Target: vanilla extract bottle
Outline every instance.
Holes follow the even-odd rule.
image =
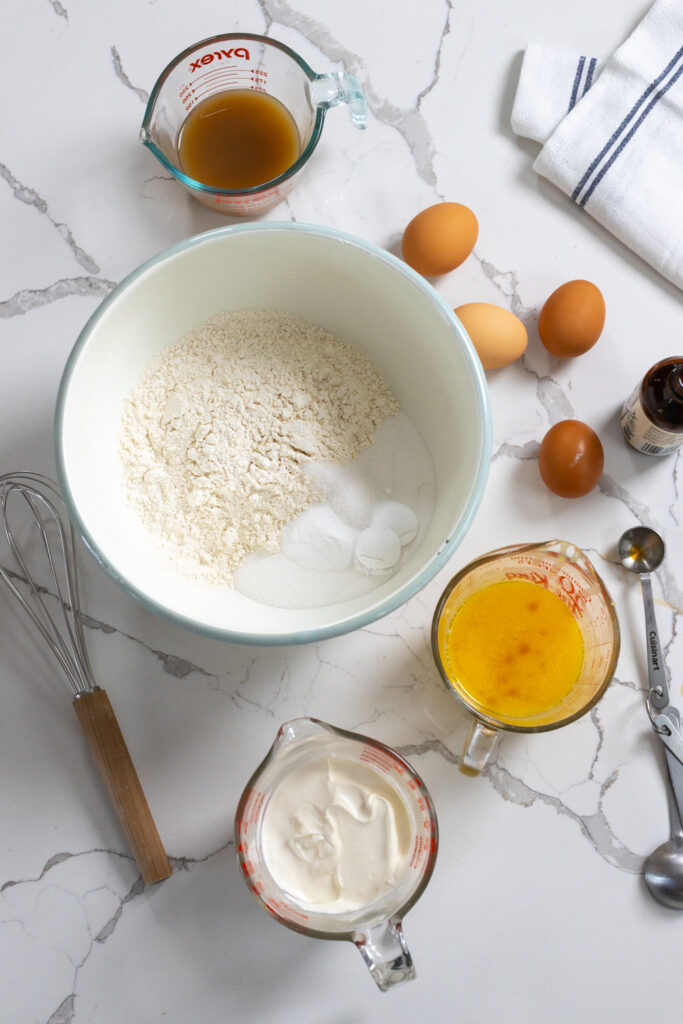
[[[625,438],[635,449],[648,455],[665,456],[677,450],[683,443],[683,356],[673,356],[660,361],[652,366],[624,404],[621,414],[621,425]]]

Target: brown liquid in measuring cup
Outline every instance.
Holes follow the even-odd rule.
[[[183,172],[202,184],[221,189],[242,189],[261,185],[279,176],[294,163],[300,153],[300,140],[296,125],[288,110],[276,99],[268,94],[247,89],[234,89],[216,93],[199,102],[189,113],[179,132],[178,151],[180,166]]]

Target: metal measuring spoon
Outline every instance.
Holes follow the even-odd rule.
[[[671,837],[652,852],[644,864],[644,880],[652,896],[661,903],[673,909],[683,910],[683,830],[679,808],[673,794],[673,777],[670,776],[670,785],[668,792],[671,823]]]
[[[664,558],[665,548],[662,538],[652,529],[645,527],[636,527],[626,531],[618,542],[618,555],[624,567],[640,576],[645,613],[648,660],[648,710],[655,730],[665,745],[671,827],[670,839],[658,847],[645,861],[644,880],[652,896],[662,904],[675,909],[683,910],[683,762],[679,759],[683,743],[678,710],[670,705],[668,688],[656,622],[650,574],[658,568]]]

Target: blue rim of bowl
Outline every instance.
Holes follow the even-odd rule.
[[[275,178],[261,184],[240,189],[226,189],[207,185],[187,175],[169,159],[149,137],[152,113],[160,91],[169,75],[179,63],[198,49],[225,40],[244,39],[267,43],[280,50],[297,63],[311,83],[318,78],[318,74],[293,50],[284,43],[259,34],[234,32],[221,34],[204,39],[190,46],[173,58],[160,74],[151,92],[140,129],[140,141],[176,179],[188,188],[196,191],[228,197],[256,197],[279,186],[291,178],[306,164],[319,142],[322,132],[327,108],[318,105],[314,125],[309,141],[292,165]]]
[[[492,424],[489,397],[484,372],[473,345],[462,324],[438,292],[420,275],[393,254],[360,238],[336,229],[301,223],[269,222],[267,224],[251,223],[217,228],[186,239],[164,250],[143,263],[125,277],[101,303],[82,328],[65,365],[58,391],[54,420],[55,463],[58,483],[69,515],[83,542],[111,578],[148,610],[168,621],[197,633],[225,641],[262,646],[275,646],[311,643],[352,632],[382,618],[402,605],[427,585],[450,558],[469,528],[482,499],[488,477],[492,439]],[[64,410],[72,374],[91,333],[107,311],[130,284],[160,263],[218,236],[255,232],[269,232],[288,231],[321,235],[361,249],[371,256],[392,266],[431,298],[464,345],[481,413],[479,467],[466,507],[454,530],[420,572],[382,602],[328,626],[277,634],[249,633],[208,625],[174,611],[152,599],[121,574],[102,551],[80,515],[69,485],[62,445]]]

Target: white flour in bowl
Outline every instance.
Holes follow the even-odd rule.
[[[356,348],[297,316],[277,311],[248,309],[220,314],[195,328],[176,343],[163,351],[138,383],[125,404],[120,449],[126,497],[153,540],[180,573],[204,583],[232,585],[234,571],[251,552],[278,552],[283,527],[321,498],[315,476],[302,471],[307,464],[347,464],[371,444],[377,427],[400,408],[376,366]]]

